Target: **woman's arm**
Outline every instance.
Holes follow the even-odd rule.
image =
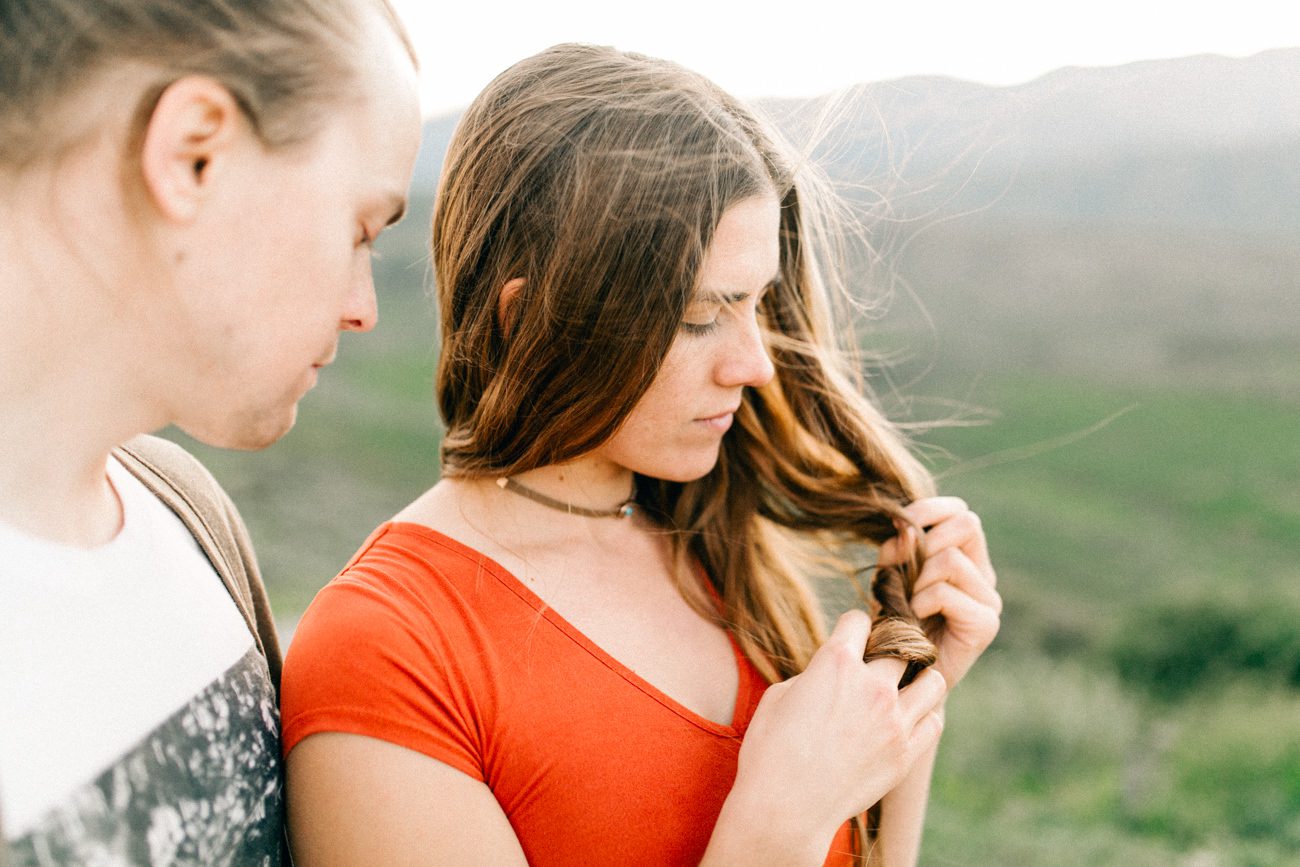
[[[401,867],[405,865],[527,865],[524,853],[509,822],[488,786],[448,765],[417,752],[371,737],[340,733],[322,733],[310,736],[294,747],[287,758],[288,822],[294,861],[300,867]]]
[[[1002,604],[996,589],[996,574],[992,566],[980,520],[962,500],[948,496],[919,500],[905,509],[906,516],[925,532],[920,542],[927,558],[913,590],[912,608],[920,619],[940,614],[944,619],[944,631],[938,642],[938,658],[935,666],[953,688],[997,635]],[[882,800],[879,839],[885,867],[915,864],[918,859],[931,778],[938,746],[919,758],[904,780]],[[897,562],[896,540],[883,545],[880,559],[882,566]],[[909,528],[903,531],[903,543],[913,543],[907,536],[915,531]]]
[[[886,867],[915,864],[918,860],[933,768],[937,754],[937,744],[918,759],[901,783],[883,798],[880,810],[879,842],[881,861]],[[937,712],[942,721],[943,713],[942,706]]]

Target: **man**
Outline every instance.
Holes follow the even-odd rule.
[[[275,864],[284,860],[277,701],[279,650],[260,577],[240,518],[214,480],[180,448],[143,435],[172,423],[210,445],[249,449],[269,445],[293,426],[297,404],[335,354],[341,332],[371,330],[377,318],[368,251],[377,234],[401,215],[420,135],[414,57],[387,0],[40,0],[0,0],[0,295],[8,321],[0,347],[0,810],[0,858],[19,864],[112,863]]]

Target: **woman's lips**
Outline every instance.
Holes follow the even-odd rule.
[[[732,410],[712,416],[698,419],[696,421],[714,431],[724,433],[731,427],[734,417]]]

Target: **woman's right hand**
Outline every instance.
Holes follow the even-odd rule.
[[[756,710],[742,743],[736,780],[718,820],[704,863],[734,863],[732,857],[745,852],[745,863],[757,863],[755,855],[774,864],[821,864],[836,830],[849,818],[863,812],[901,782],[917,759],[935,747],[942,730],[942,703],[947,691],[943,676],[931,668],[902,690],[897,687],[905,667],[898,659],[878,659],[866,664],[862,660],[871,626],[868,614],[855,609],[841,616],[833,632],[802,673],[768,688]]]

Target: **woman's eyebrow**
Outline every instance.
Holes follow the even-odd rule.
[[[692,303],[731,304],[740,302],[749,298],[752,293],[746,292],[729,293],[703,288],[692,299]],[[766,283],[760,291],[760,294],[777,286],[781,280],[779,273]]]
[[[746,292],[732,293],[717,292],[710,290],[702,290],[696,294],[692,300],[694,303],[721,304],[723,305],[740,302],[748,298],[750,293]]]

